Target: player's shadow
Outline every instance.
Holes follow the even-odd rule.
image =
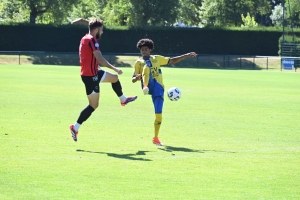
[[[158,149],[160,149],[160,150],[174,153],[175,152],[180,152],[201,153],[211,152],[228,153],[235,153],[237,152],[230,151],[214,150],[201,150],[193,149],[182,147],[165,146]]]
[[[204,151],[193,149],[182,147],[181,147],[165,146],[158,149],[161,149],[159,150],[170,152],[192,152],[201,153],[205,153]]]
[[[86,151],[86,150],[77,149],[76,151],[79,152],[93,153],[100,154],[106,154],[108,156],[121,159],[125,159],[139,161],[152,161],[151,159],[147,159],[138,157],[136,156],[146,155],[147,152],[150,152],[148,151],[138,151],[137,153],[133,154],[121,154],[105,152]]]

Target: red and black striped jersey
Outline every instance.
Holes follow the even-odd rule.
[[[90,34],[86,34],[81,40],[79,48],[79,52],[81,71],[81,75],[84,76],[93,76],[97,75],[98,71],[98,62],[96,58],[93,53],[93,51],[98,50],[100,50],[98,40]]]

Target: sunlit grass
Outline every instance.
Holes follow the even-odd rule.
[[[124,107],[120,106],[119,101],[109,84],[101,84],[101,93],[100,106],[82,126],[76,143],[72,140],[67,126],[75,122],[80,112],[88,104],[79,74],[79,67],[65,66],[20,65],[0,65],[0,185],[0,199],[152,199],[300,199],[300,174],[299,170],[300,156],[300,131],[299,127],[300,111],[299,101],[300,97],[300,74],[282,71],[234,70],[216,70],[167,68],[163,69],[165,88],[176,86],[182,90],[182,98],[177,102],[172,102],[165,98],[163,118],[160,134],[164,147],[157,147],[152,144],[154,114],[151,97],[142,95],[139,83],[131,84],[132,68],[122,68],[124,74],[119,77],[126,95],[140,95],[136,101]]]

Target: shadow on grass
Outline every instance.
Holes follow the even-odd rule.
[[[105,152],[100,152],[90,151],[79,149],[75,150],[78,152],[91,153],[107,155],[107,156],[116,158],[121,159],[133,160],[138,161],[152,161],[151,159],[141,158],[137,156],[141,156],[145,155],[146,157],[146,153],[151,151],[138,151],[134,154],[121,154]],[[237,153],[232,151],[213,150],[199,150],[182,147],[165,146],[157,148],[162,151],[171,152],[173,156],[177,152],[196,153],[207,153],[211,152],[220,153]]]
[[[237,152],[230,151],[226,151],[210,150],[199,150],[193,149],[182,147],[165,146],[158,149],[160,149],[160,150],[169,152],[173,153],[178,152],[185,152],[190,153],[188,152],[201,153],[211,152],[228,153],[235,153]]]
[[[148,152],[150,151],[139,151],[137,153],[133,154],[121,154],[105,152],[99,152],[89,151],[78,149],[75,151],[80,152],[92,153],[101,154],[106,154],[108,156],[121,159],[135,160],[138,161],[152,161],[152,160],[143,158],[139,158],[135,156],[147,155],[145,154]]]
[[[27,60],[31,62],[33,64],[37,64],[42,65],[40,64],[53,65],[64,65],[69,66],[67,65],[74,66],[78,66],[80,65],[79,60],[79,55],[74,53],[70,54],[72,53],[56,53],[58,54],[52,53],[46,53],[42,54],[39,54],[31,55]],[[107,55],[109,56],[104,56],[109,62],[118,67],[122,66],[123,67],[129,67],[133,66],[129,62],[120,60],[117,56],[111,55]]]
[[[223,55],[200,55],[196,58],[185,59],[175,65],[168,65],[164,67],[181,68],[188,68],[211,69],[232,69],[239,70],[237,69],[250,70],[256,70],[265,69],[267,64],[267,58],[255,59],[254,60],[253,56],[245,56]],[[63,65],[79,66],[79,57],[78,53],[73,53],[71,52],[67,53],[63,53],[47,52],[45,53],[28,55],[27,61],[28,61],[34,64]],[[106,54],[108,55],[103,55],[109,62],[117,67],[132,67],[138,56],[134,55],[128,55]],[[176,55],[170,55],[171,57]]]

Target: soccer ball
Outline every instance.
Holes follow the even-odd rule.
[[[168,97],[171,101],[178,101],[180,99],[181,95],[181,91],[176,87],[173,87],[169,89],[167,93]]]

